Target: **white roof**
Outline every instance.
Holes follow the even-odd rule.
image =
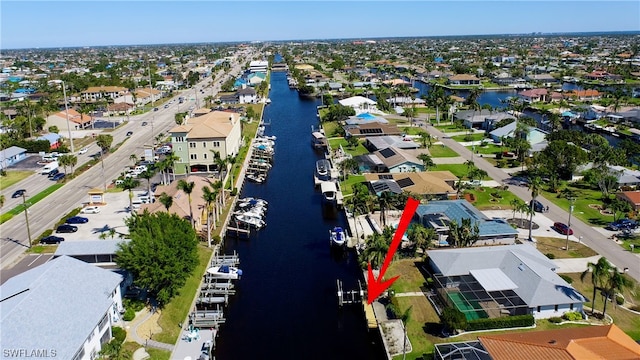
[[[372,105],[376,104],[376,102],[368,98],[360,96],[355,96],[340,100],[339,99],[339,103],[344,106],[358,106],[362,104],[368,104]]]
[[[470,274],[481,284],[486,291],[493,291],[512,290],[519,287],[505,275],[503,271],[498,268],[492,268],[490,269],[484,269],[470,270]]]
[[[337,188],[335,182],[331,181],[325,181],[320,183],[322,193],[331,192],[336,192],[337,190]]]

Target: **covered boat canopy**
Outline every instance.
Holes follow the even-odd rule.
[[[325,181],[320,184],[322,193],[335,192],[337,192],[337,187],[335,183],[336,182],[329,181]]]

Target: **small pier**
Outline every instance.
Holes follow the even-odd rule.
[[[350,290],[344,290],[342,281],[338,279],[337,281],[337,290],[338,304],[340,308],[346,305],[361,305],[363,308],[368,330],[375,329],[379,326],[372,305],[368,304],[366,288],[362,286],[362,281],[358,281],[358,289]]]

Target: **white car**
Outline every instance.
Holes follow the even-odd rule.
[[[100,208],[97,206],[87,206],[89,207],[84,207],[81,211],[81,213],[86,214],[95,214],[100,213]]]
[[[88,152],[88,148],[84,147],[86,148],[82,148],[78,153],[80,155],[84,154]]]

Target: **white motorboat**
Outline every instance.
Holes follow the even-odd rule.
[[[260,206],[261,207],[267,207],[269,203],[265,200],[257,198],[247,197],[248,198],[243,198],[238,200],[237,206],[241,208]]]
[[[261,183],[265,181],[265,177],[261,175],[251,174],[247,174],[246,177],[249,180],[257,183]]]
[[[332,203],[336,201],[337,193],[338,190],[335,182],[329,181],[323,181],[320,185],[323,197],[325,201]]]
[[[255,228],[259,229],[265,226],[267,224],[262,219],[248,215],[244,214],[240,214],[242,215],[236,215],[235,217],[237,221],[246,224]]]
[[[335,226],[331,231],[330,229],[330,236],[331,244],[337,246],[342,246],[346,245],[347,239],[346,233],[345,232],[342,227]]]
[[[207,273],[217,278],[228,279],[238,279],[242,274],[242,270],[225,264],[217,266],[214,266],[207,269]]]
[[[259,207],[255,207],[248,210],[244,210],[238,211],[233,214],[237,216],[241,215],[245,215],[249,217],[255,217],[253,218],[263,219],[265,215],[267,209]]]
[[[331,165],[328,159],[321,159],[316,161],[316,176],[321,180],[329,180],[330,178],[330,173]]]

